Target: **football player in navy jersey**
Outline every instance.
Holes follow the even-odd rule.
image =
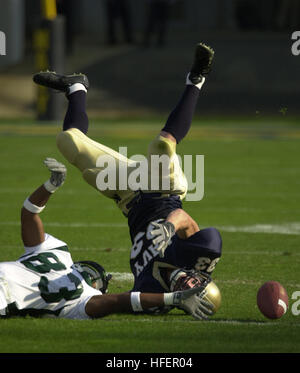
[[[180,167],[176,153],[176,145],[180,143],[189,131],[200,91],[211,68],[214,52],[211,48],[201,42],[196,48],[193,64],[187,77],[184,92],[178,103],[169,116],[166,123],[158,135],[149,145],[147,158],[149,181],[155,170],[151,169],[151,156],[168,156],[168,172],[159,171],[159,188],[130,189],[120,187],[120,179],[116,183],[116,187],[100,190],[103,195],[114,200],[128,220],[131,239],[133,244],[130,257],[130,264],[134,279],[133,291],[146,291],[163,292],[178,288],[179,284],[185,281],[185,286],[196,273],[201,275],[202,280],[211,283],[206,289],[215,312],[220,304],[220,293],[217,287],[211,280],[210,276],[221,256],[222,241],[219,231],[214,228],[201,229],[191,216],[182,209],[182,202],[187,192],[187,181]],[[127,168],[128,175],[134,169],[132,160],[100,143],[91,140],[87,135],[89,123],[86,111],[86,94],[90,85],[87,76],[82,74],[62,75],[47,71],[35,74],[33,78],[35,83],[64,92],[68,100],[68,106],[63,125],[63,130],[57,137],[57,146],[66,159],[80,170],[84,179],[99,191],[99,181],[96,176],[105,169],[103,160],[113,159],[117,168]],[[168,188],[163,187],[165,179],[169,180]]]

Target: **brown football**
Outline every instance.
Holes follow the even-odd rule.
[[[288,308],[288,295],[285,289],[279,282],[275,281],[266,281],[259,289],[257,295],[257,305],[262,314],[266,317],[270,319],[278,319],[283,316],[286,312]]]

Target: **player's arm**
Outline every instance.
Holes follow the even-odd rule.
[[[31,194],[24,202],[24,204],[21,210],[21,234],[24,246],[29,247],[38,245],[45,241],[45,235],[43,223],[39,215],[43,210],[50,197],[56,189],[62,185],[66,176],[66,167],[62,164],[51,158],[47,158],[44,163],[51,173],[50,179],[48,180]]]
[[[144,293],[136,292],[116,294],[107,294],[94,296],[90,298],[86,305],[85,310],[88,315],[93,318],[100,318],[113,313],[120,313],[143,312],[148,310],[153,307],[175,306],[183,309],[198,320],[206,319],[213,314],[212,307],[209,303],[203,300],[203,294],[206,284],[186,290],[167,293]]]
[[[172,223],[178,236],[182,239],[186,239],[193,235],[194,234],[199,231],[199,227],[197,223],[192,219],[190,215],[186,213],[183,209],[176,209],[169,214],[166,220],[166,222],[168,222]]]
[[[165,221],[159,222],[151,222],[147,229],[147,238],[152,240],[155,248],[159,253],[160,257],[164,257],[164,253],[166,249],[170,243],[173,236],[177,232],[178,237],[185,240],[200,230],[197,224],[184,210],[180,209],[176,209],[170,213],[167,217]]]

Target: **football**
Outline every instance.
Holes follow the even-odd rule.
[[[270,319],[278,319],[283,316],[286,312],[288,308],[288,297],[287,293],[285,289],[279,282],[275,281],[268,281],[263,284],[259,289],[257,295],[257,305],[262,314],[266,317]]]

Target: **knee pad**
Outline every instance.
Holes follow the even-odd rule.
[[[160,185],[159,189],[152,192],[158,192],[174,194],[179,196],[181,200],[185,197],[188,189],[187,180],[182,170],[178,156],[176,153],[176,143],[167,138],[161,136],[157,136],[150,144],[148,150],[149,179],[155,175],[158,180],[157,184]],[[159,156],[161,160],[163,156],[168,157],[168,170],[161,169],[158,175],[155,174],[156,170],[151,170],[151,156]],[[163,185],[169,185],[169,189],[163,188]]]
[[[59,150],[66,159],[72,164],[74,164],[77,156],[79,152],[79,148],[74,139],[74,137],[70,131],[63,131],[58,134],[56,140],[57,146]]]
[[[69,162],[75,166],[81,171],[88,168],[96,167],[96,162],[99,155],[94,146],[89,138],[79,130],[75,128],[73,128],[66,131],[59,133],[56,140],[58,149]]]

